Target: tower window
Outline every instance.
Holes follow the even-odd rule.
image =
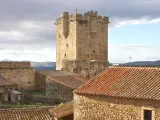
[[[64,54],[64,58],[66,58],[66,54]]]
[[[95,50],[93,50],[94,55],[95,54]]]
[[[68,47],[68,44],[66,44],[66,47]]]
[[[104,29],[102,25],[102,31]]]

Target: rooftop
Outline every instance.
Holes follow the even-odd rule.
[[[39,73],[46,76],[70,76],[68,75],[72,76],[70,75],[79,76],[75,73],[73,73],[59,70],[46,70],[42,71],[36,71]]]
[[[36,109],[31,108],[33,109],[0,109],[0,120],[53,120],[53,118],[49,111],[47,110],[49,109],[34,108]]]
[[[85,81],[77,77],[73,76],[51,76],[53,77],[49,77],[49,79],[57,82],[64,85],[74,89],[77,88],[85,83]]]
[[[49,109],[49,111],[53,116],[58,118],[65,117],[65,116],[73,114],[73,101],[68,102],[63,104],[60,104],[60,105],[54,108]]]
[[[76,90],[74,92],[78,94],[98,95],[99,96],[108,96],[125,98],[140,99],[155,100],[160,101],[160,68],[150,67],[110,67],[99,74],[87,82]]]

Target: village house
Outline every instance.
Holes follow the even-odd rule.
[[[85,83],[85,81],[73,76],[51,76],[53,77],[48,77],[47,79],[46,92],[46,96],[51,97],[57,98],[59,101],[60,102],[66,102],[72,100],[73,100],[73,90],[74,90],[79,87]]]
[[[110,67],[99,74],[74,91],[74,120],[159,120],[160,118],[160,68],[150,67]]]
[[[55,98],[61,103],[62,102],[66,102],[72,100],[73,100],[73,90],[74,90],[85,83],[86,80],[79,77],[78,74],[73,73],[71,72],[55,70],[49,70],[47,71],[40,71],[36,72],[36,83],[35,83],[37,91],[38,90],[45,91],[46,95],[46,97]]]
[[[14,82],[5,78],[6,77],[0,76],[0,101],[10,101],[10,93],[12,90],[16,90],[17,86],[18,85]]]

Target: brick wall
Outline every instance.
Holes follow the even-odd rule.
[[[31,63],[29,62],[0,62],[0,67],[31,67]]]
[[[146,100],[138,100],[114,98],[109,97],[105,97],[89,96],[91,95],[84,96],[75,94],[74,97],[74,120],[141,120],[143,108],[149,108],[151,109],[156,113],[152,116],[155,117],[155,120],[160,120],[160,106],[159,102]]]
[[[21,89],[21,88],[26,89],[34,89],[35,85],[34,87],[35,83],[35,69],[31,67],[27,67],[29,68],[0,68],[0,75],[1,75],[12,81],[16,82],[17,85],[18,83],[18,88]]]
[[[73,99],[73,89],[64,85],[61,84],[49,79],[47,79],[46,86],[46,96],[51,97],[57,98],[63,102],[64,101],[69,101]]]

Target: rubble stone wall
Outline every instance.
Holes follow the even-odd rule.
[[[34,89],[35,87],[35,69],[31,67],[28,67],[24,68],[0,68],[0,75],[1,75],[8,79],[9,80],[13,81],[14,82],[18,85],[18,89]]]
[[[31,67],[31,63],[29,62],[0,62],[0,67]]]
[[[160,120],[160,103],[155,101],[143,100],[124,99],[118,98],[109,97],[105,97],[86,95],[82,95],[74,94],[74,120],[143,120],[143,115],[144,109],[148,109],[153,111],[152,112],[153,120]]]
[[[49,79],[50,78],[47,78],[46,87],[46,96],[48,97],[52,97],[60,99],[58,100],[66,101],[66,102],[72,100],[73,98],[73,89],[69,87],[66,86],[54,81]]]

